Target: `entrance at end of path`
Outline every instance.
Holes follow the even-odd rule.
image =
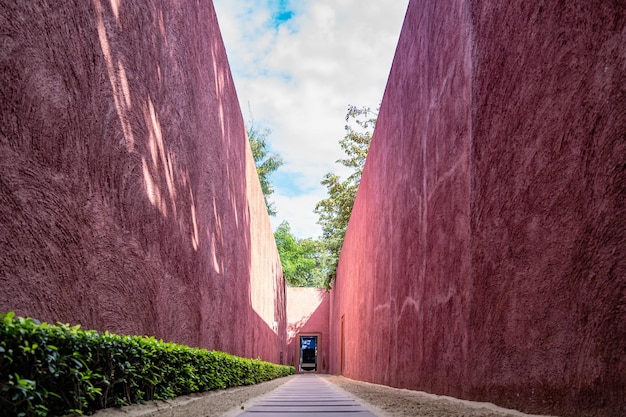
[[[296,370],[299,373],[320,373],[321,367],[319,360],[319,352],[321,344],[321,334],[317,333],[313,333],[311,334],[299,334],[297,341],[298,353],[297,351],[298,362]]]

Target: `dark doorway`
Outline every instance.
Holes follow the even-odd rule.
[[[299,338],[299,369],[300,372],[318,372],[318,335],[301,335]]]

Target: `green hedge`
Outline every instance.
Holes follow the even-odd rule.
[[[81,330],[79,326],[51,325],[28,318],[16,318],[12,312],[0,315],[0,416],[40,416],[90,413],[98,409],[157,399],[165,399],[191,393],[257,383],[294,373],[293,367],[277,365],[259,360],[246,359],[223,353],[164,342],[151,337],[125,336]]]

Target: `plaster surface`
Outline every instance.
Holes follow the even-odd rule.
[[[516,1],[499,4],[486,1],[412,1],[409,5],[341,255],[331,303],[331,371],[354,379],[498,404],[526,411],[566,415],[592,414],[610,416],[625,415],[626,369],[626,255],[625,251],[626,63],[622,45],[626,44],[626,5],[619,2],[575,1],[565,4]]]
[[[473,143],[471,219],[472,237],[472,294],[469,354],[472,358],[470,395],[497,398],[535,410],[547,409],[569,414],[626,415],[626,409],[626,223],[626,54],[626,2],[576,1],[560,5],[554,3],[532,6],[519,0],[508,9],[480,1],[474,7],[475,25],[473,107]],[[507,28],[507,36],[495,36],[501,27]]]
[[[0,6],[0,191],[0,309],[50,322],[65,322],[123,334],[148,334],[165,340],[278,362],[280,353],[286,350],[286,320],[283,277],[228,63],[212,3],[188,1],[123,2],[100,0],[59,2],[19,2]]]

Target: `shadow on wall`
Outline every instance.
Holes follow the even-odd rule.
[[[284,282],[258,180],[248,175],[254,164],[245,135],[245,130],[213,7],[210,3],[156,1],[149,4],[95,0],[51,5],[25,2],[0,9],[0,25],[5,29],[0,71],[0,222],[0,310],[52,322],[80,323],[83,327],[125,334],[150,334],[161,339],[277,361],[285,348]],[[256,311],[253,305],[269,305],[264,311]]]

